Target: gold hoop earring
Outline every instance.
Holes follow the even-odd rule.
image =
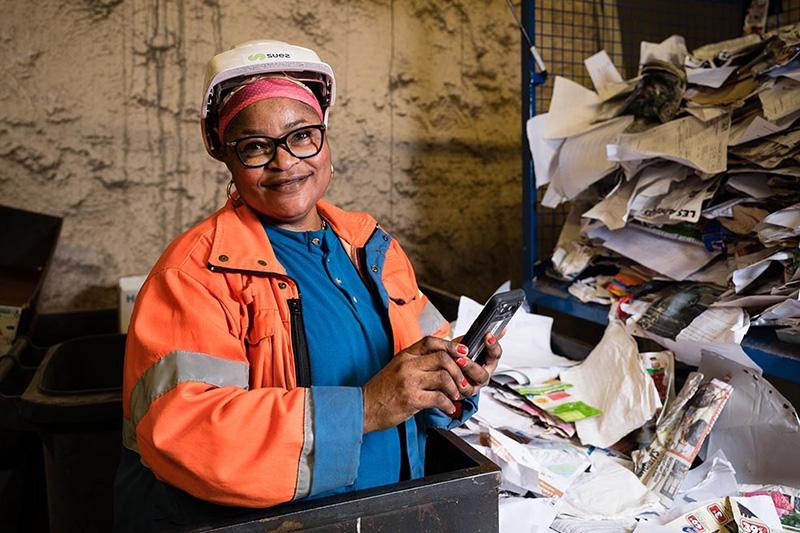
[[[232,189],[235,185],[233,179],[231,179],[227,185],[226,189],[226,193],[227,197],[232,199]]]
[[[331,174],[332,178],[335,173],[334,165],[332,163],[331,166]]]

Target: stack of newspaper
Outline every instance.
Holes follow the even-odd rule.
[[[548,112],[533,117],[526,126],[538,187],[547,187],[541,204],[551,208],[568,201],[572,206],[553,254],[548,274],[571,282],[570,292],[581,300],[607,304],[621,302],[617,313],[653,336],[674,340],[739,343],[751,325],[775,327],[782,340],[800,343],[800,90],[800,24],[763,35],[752,35],[687,51],[683,37],[673,36],[660,43],[642,42],[638,77],[624,81],[604,50],[585,60],[595,91],[557,76]]]

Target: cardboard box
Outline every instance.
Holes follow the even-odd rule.
[[[136,298],[140,289],[144,282],[147,276],[144,275],[140,276],[132,276],[120,278],[118,283],[119,295],[119,309],[120,333],[127,333]]]

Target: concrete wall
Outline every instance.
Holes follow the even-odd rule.
[[[519,36],[504,0],[320,0],[315,2],[182,0],[55,0],[4,3],[0,34],[0,203],[65,217],[63,233],[43,295],[42,306],[45,311],[114,306],[117,277],[147,272],[168,241],[224,204],[226,169],[205,154],[198,130],[199,106],[205,62],[215,53],[244,40],[267,37],[311,47],[336,70],[338,102],[332,113],[330,139],[337,173],[327,198],[346,208],[370,211],[403,242],[422,280],[459,293],[483,298],[505,278],[519,281],[521,257],[519,70]]]

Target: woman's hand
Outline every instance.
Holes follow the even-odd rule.
[[[452,415],[456,410],[454,402],[470,394],[473,389],[457,361],[467,354],[467,348],[459,343],[428,336],[395,355],[390,362],[363,387],[364,405],[364,433],[394,427],[421,410],[428,408],[437,408]]]
[[[459,356],[455,361],[462,371],[471,385],[468,390],[463,390],[464,396],[471,396],[475,394],[484,386],[489,382],[491,376],[495,371],[502,353],[502,349],[498,341],[505,333],[503,330],[496,338],[493,334],[489,333],[484,337],[484,353],[485,359],[482,365],[474,362],[468,357]],[[454,342],[460,342],[461,336],[453,341]]]

